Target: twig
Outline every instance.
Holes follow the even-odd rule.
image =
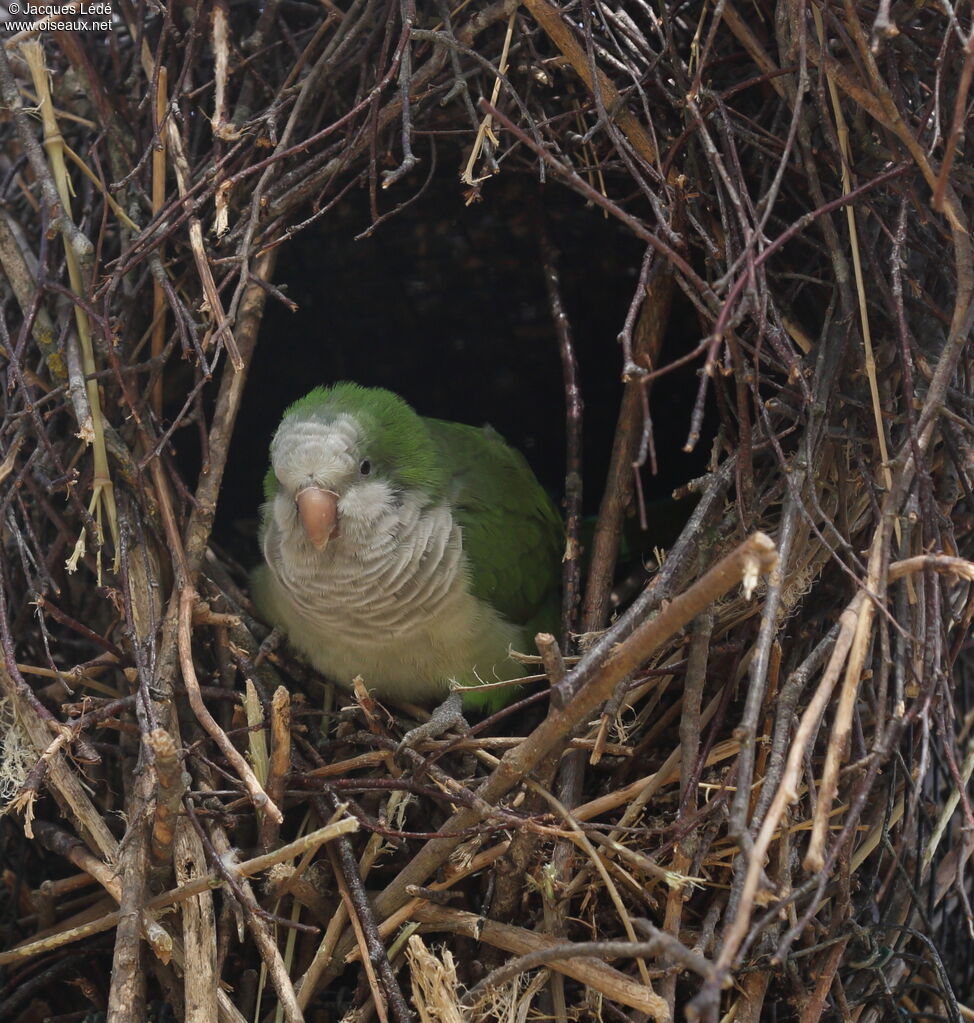
[[[765,855],[786,808],[798,798],[798,784],[803,764],[804,752],[816,729],[851,648],[865,601],[863,595],[859,593],[841,616],[840,632],[826,670],[813,698],[806,709],[791,744],[785,771],[771,806],[749,853],[743,888],[736,914],[723,938],[722,949],[715,965],[715,976],[695,999],[696,1005],[705,1005],[719,991],[723,976],[730,967],[747,932],[750,920],[750,910],[757,897],[762,878]]]
[[[196,600],[195,590],[186,582],[179,593],[178,639],[180,663],[189,702],[199,722],[216,743],[239,776],[256,808],[278,823],[284,820],[281,811],[267,795],[247,761],[236,749],[203,702],[193,660],[191,643],[192,609]]]
[[[284,790],[290,774],[291,735],[290,737],[291,715],[290,694],[284,686],[278,686],[273,695],[270,711],[270,735],[271,747],[268,776],[265,787],[269,797],[276,805],[283,806]],[[272,816],[265,816],[262,828],[262,843],[267,850],[273,848],[278,844],[279,824]]]
[[[402,126],[401,138],[402,150],[402,160],[399,167],[383,175],[382,188],[388,188],[414,168],[419,162],[412,149],[412,129],[410,111],[410,92],[413,82],[410,36],[416,17],[415,0],[400,0],[400,7],[402,23],[402,35],[397,52],[399,56],[399,80]]]
[[[297,1003],[294,989],[279,949],[264,925],[262,912],[249,884],[237,870],[233,889],[244,910],[243,916],[267,970],[285,1018],[290,1023],[303,1023],[303,1015]],[[233,863],[233,850],[221,828],[212,828],[210,834],[215,852],[225,864]]]
[[[328,852],[347,912],[355,929],[380,1020],[386,1023],[385,1002],[391,1011],[392,1019],[399,1023],[409,1023],[412,1017],[398,984],[385,948],[381,941],[372,911],[351,845],[345,836],[340,836],[335,846],[330,846]],[[337,813],[340,806],[338,799],[333,793],[328,793],[327,798]],[[376,971],[381,982],[381,991],[376,983]]]
[[[412,913],[415,920],[437,930],[445,930],[467,936],[490,945],[520,954],[556,948],[564,950],[566,946],[530,931],[484,919],[470,913],[427,904],[419,907]],[[616,1001],[647,1013],[661,1023],[670,1019],[664,1002],[641,985],[595,958],[573,957],[565,959],[548,959],[547,965]]]
[[[565,507],[566,511],[566,550],[563,558],[561,636],[565,650],[572,653],[571,636],[577,629],[577,606],[580,598],[581,554],[580,536],[582,512],[582,415],[583,405],[570,323],[562,302],[556,252],[550,238],[545,221],[541,217],[539,238],[545,282],[551,314],[559,344],[565,393],[566,439]]]
[[[146,991],[146,975],[141,963],[141,923],[148,863],[148,835],[146,811],[152,785],[151,777],[146,771],[140,775],[129,804],[130,817],[118,864],[121,881],[121,894],[107,1010],[107,1023],[128,1023],[141,1018],[145,1014]]]
[[[702,609],[746,577],[754,581],[773,566],[777,557],[771,540],[757,533],[711,569],[706,576],[670,603],[654,619],[639,626],[612,650],[612,633],[625,634],[625,625],[631,626],[639,607],[634,608],[604,640],[611,653],[606,657],[598,643],[555,690],[562,698],[555,701],[545,721],[519,746],[505,754],[491,775],[476,790],[478,805],[455,813],[442,827],[446,833],[460,833],[483,818],[480,804],[492,805],[525,777],[550,750],[561,747],[575,726],[610,695],[619,679],[630,672],[670,635],[693,619]],[[375,909],[379,916],[389,915],[406,902],[406,886],[422,884],[455,848],[460,839],[451,837],[431,839],[376,900]],[[348,936],[336,949],[336,957],[344,955],[350,944]]]
[[[146,746],[152,753],[157,785],[149,846],[149,856],[153,869],[157,871],[168,871],[172,861],[172,850],[176,832],[179,812],[188,779],[183,773],[172,737],[163,728],[157,728],[146,736]]]
[[[661,270],[651,278],[650,250],[647,250],[635,292],[620,339],[627,354],[623,372],[625,387],[619,410],[607,478],[593,537],[589,572],[582,617],[582,632],[594,632],[603,628],[608,616],[608,603],[621,541],[624,517],[631,499],[638,452],[646,422],[643,405],[648,396],[640,378],[657,362],[669,314],[674,284],[673,274]],[[635,344],[631,342],[635,323]]]

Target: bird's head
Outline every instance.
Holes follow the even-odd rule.
[[[265,479],[265,517],[272,517],[285,537],[292,537],[320,554],[339,536],[351,545],[365,543],[400,504],[406,492],[415,492],[432,501],[445,487],[444,473],[423,420],[399,397],[386,390],[367,388],[344,382],[329,388],[317,388],[288,408],[271,444],[271,466]]]

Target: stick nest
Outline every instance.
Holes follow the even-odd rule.
[[[245,1019],[488,1019],[961,1020],[974,987],[970,948],[972,563],[971,173],[965,157],[973,52],[969,6],[951,4],[553,2],[458,4],[427,0],[168,5],[121,0],[105,29],[7,31],[0,55],[2,158],[2,518],[3,940],[0,1018],[78,1020],[104,1009],[112,1023],[155,1018],[228,1023]],[[352,192],[368,194],[373,231],[394,230],[397,211],[443,185],[432,166],[454,167],[451,201],[489,201],[500,180],[522,176],[598,209],[646,247],[630,306],[616,310],[624,393],[599,520],[580,575],[578,495],[569,471],[565,624],[561,645],[543,638],[535,709],[394,760],[399,723],[365,693],[335,694],[283,650],[262,652],[243,573],[210,542],[214,511],[265,305],[289,301],[274,283],[277,253],[311,224],[322,231]],[[708,474],[688,485],[697,500],[684,530],[609,622],[621,516],[641,498],[631,468],[653,462],[653,396],[678,364],[699,369],[699,393],[679,428],[697,445],[708,405],[720,418]],[[541,246],[568,381],[574,364],[553,253]],[[675,295],[698,327],[663,359],[659,340]],[[578,408],[568,387],[570,451],[577,451]],[[175,449],[194,448],[201,472],[188,474]]]

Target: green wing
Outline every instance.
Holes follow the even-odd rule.
[[[564,532],[561,518],[522,455],[507,445],[501,436],[490,427],[479,428],[433,419],[423,419],[432,439],[440,450],[452,485],[451,497],[456,521],[462,527],[464,547],[471,569],[474,595],[495,607],[508,621],[537,630],[557,631]]]

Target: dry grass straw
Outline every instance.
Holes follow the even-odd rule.
[[[144,1020],[146,999],[164,998],[189,1023],[312,1019],[317,1012],[384,1021],[698,1019],[713,1023],[966,1019],[974,972],[966,945],[971,913],[974,542],[971,180],[962,153],[974,60],[969,12],[959,5],[605,4],[322,3],[318,6],[205,2],[194,8],[120,4],[111,35],[29,32],[0,46],[0,170],[0,355],[6,375],[0,398],[0,691],[4,849],[24,869],[3,875],[9,910],[0,966],[0,1019],[17,1023],[107,1008],[112,1023]],[[276,255],[302,230],[337,238],[363,190],[369,228],[420,254],[428,239],[395,234],[412,202],[425,226],[465,201],[508,222],[539,175],[556,228],[568,223],[587,241],[558,255],[544,231],[537,252],[565,371],[570,450],[581,449],[570,302],[559,281],[595,265],[585,204],[645,251],[613,273],[634,282],[628,306],[600,314],[621,343],[622,398],[579,608],[566,607],[581,656],[539,636],[546,705],[494,723],[492,733],[426,744],[397,762],[398,724],[366,691],[330,693],[285,651],[263,650],[240,568],[211,541],[214,514],[267,301],[294,305],[274,281]],[[620,566],[621,527],[630,508],[654,520],[641,489],[657,453],[703,444],[708,415],[719,422],[707,471],[685,487],[687,524],[650,573],[655,538]],[[698,394],[677,424],[652,419],[677,367],[696,369]],[[617,619],[608,614],[616,576],[630,576]],[[451,173],[425,180],[428,144]],[[501,272],[507,241],[483,256]],[[571,572],[583,544],[572,516]],[[396,354],[371,338],[377,364]]]
[[[79,422],[79,436],[92,447],[94,467],[89,513],[94,515],[98,530],[97,539],[98,577],[101,582],[101,546],[104,540],[102,529],[103,521],[107,521],[115,553],[114,572],[119,570],[119,535],[113,487],[108,464],[99,391],[95,378],[96,367],[89,318],[80,304],[75,304],[74,315],[81,354],[81,365],[86,380],[77,390],[84,390],[89,408],[88,414]],[[44,130],[44,143],[59,197],[66,217],[71,218],[72,192],[64,159],[65,149],[51,96],[43,48],[36,39],[22,44],[22,51],[30,69]],[[65,256],[71,289],[79,299],[88,292],[77,251],[69,244],[65,244]],[[81,531],[67,563],[69,571],[75,571],[86,548],[85,532]]]

